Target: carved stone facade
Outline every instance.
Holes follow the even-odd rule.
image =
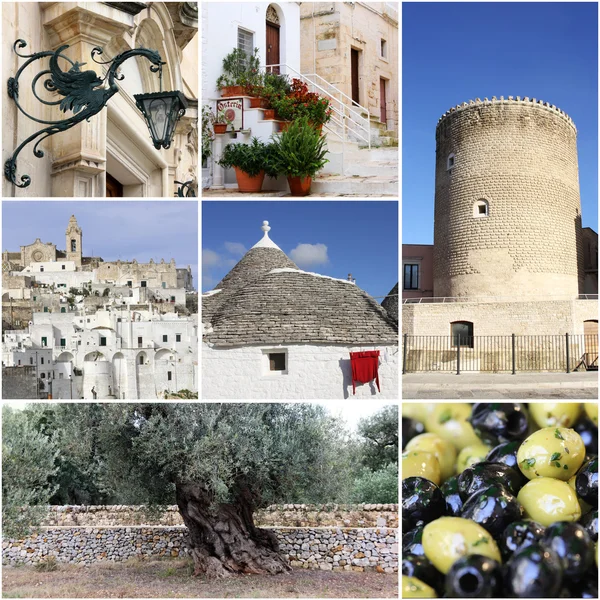
[[[96,45],[103,48],[102,61],[109,61],[123,51],[142,47],[157,50],[163,59],[162,90],[180,90],[188,100],[186,115],[179,121],[171,148],[158,150],[153,146],[145,120],[135,103],[134,94],[157,92],[160,85],[157,75],[149,71],[149,63],[141,59],[129,59],[120,68],[119,90],[98,114],[66,131],[51,136],[39,145],[45,156],[37,159],[28,145],[18,157],[17,180],[23,172],[31,176],[31,186],[20,188],[3,179],[3,197],[175,197],[178,186],[175,181],[191,181],[196,186],[198,155],[197,125],[198,67],[197,3],[191,2],[152,2],[138,10],[141,3],[69,3],[65,2],[25,3],[5,2],[2,7],[3,80],[8,80],[25,61],[13,52],[13,42],[23,38],[27,43],[26,54],[69,46],[64,52],[71,60],[86,64],[85,70],[93,69],[102,78],[107,68],[91,60],[91,51]],[[19,112],[13,101],[7,100],[3,117],[3,161],[10,157],[17,145],[43,127]],[[40,103],[32,94],[31,85],[40,69],[47,68],[45,60],[28,66],[21,77],[19,101],[32,116],[43,121],[55,121],[73,116],[71,112],[63,113],[57,107]],[[45,89],[41,80],[37,80],[36,91],[43,100],[56,102],[58,95]]]

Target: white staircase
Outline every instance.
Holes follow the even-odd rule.
[[[367,195],[398,196],[398,153],[396,132],[388,132],[383,124],[364,107],[354,105],[351,99],[318,75],[303,75],[286,65],[269,65],[268,70],[278,66],[281,73],[302,80],[310,90],[328,98],[332,109],[332,119],[324,126],[323,133],[327,136],[328,162],[312,183],[311,194],[342,195],[361,197]],[[264,109],[250,107],[250,97],[243,97],[244,107],[244,130],[235,134],[228,133],[219,135],[212,151],[218,156],[222,147],[231,142],[250,143],[253,136],[265,141],[278,132],[278,121],[264,119]],[[264,191],[289,190],[285,177],[273,179],[266,177],[263,186]],[[232,177],[231,182],[225,181],[225,188],[237,188]],[[213,164],[213,169],[221,168]]]

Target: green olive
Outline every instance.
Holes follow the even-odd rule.
[[[578,418],[581,412],[581,404],[577,403],[530,403],[529,410],[531,415],[537,424],[542,428],[554,426],[565,427],[570,427],[574,425]]]
[[[598,427],[598,403],[584,403],[584,409],[587,415],[592,422]]]
[[[456,458],[456,450],[453,444],[443,439],[439,435],[432,433],[424,433],[417,436],[410,440],[406,446],[406,451],[413,450],[429,452],[435,455],[439,462],[441,474],[441,481],[444,481],[454,474],[454,465]]]
[[[474,464],[483,461],[492,448],[483,444],[477,444],[468,446],[462,449],[458,455],[456,466],[456,473],[459,474],[464,470]]]
[[[471,425],[466,419],[471,415],[472,407],[470,404],[462,403],[442,403],[437,404],[425,423],[425,427],[428,432],[435,433],[444,439],[454,444],[457,449],[461,450],[467,446],[482,443],[476,435]]]
[[[581,510],[581,514],[583,515],[589,512],[592,507],[582,499],[578,495],[577,497]],[[576,479],[577,475],[575,473],[567,482],[576,494]]]
[[[423,477],[431,481],[437,485],[441,483],[441,471],[439,461],[433,453],[413,450],[402,454],[402,479],[410,477]]]
[[[527,478],[532,479],[539,477],[550,477],[566,481],[574,475],[583,463],[586,451],[583,441],[577,432],[571,429],[560,427],[546,427],[531,434],[520,446],[517,453],[517,460],[521,471]]]
[[[402,406],[402,416],[412,418],[423,423],[426,423],[428,419],[430,414],[433,410],[435,408],[435,404],[431,403],[411,403],[405,402]]]
[[[402,575],[402,589],[401,598],[437,598],[437,595],[434,589],[417,578],[404,575]]]
[[[540,477],[529,481],[518,493],[517,499],[526,512],[526,516],[546,527],[557,521],[577,522],[581,516],[581,511],[576,494],[567,483],[554,478]]]
[[[493,559],[502,562],[499,550],[493,538],[483,527],[471,520],[458,517],[441,517],[431,522],[424,527],[422,538],[422,543],[425,555],[438,570],[445,574],[449,571],[453,563],[463,556],[471,554],[479,554]]]

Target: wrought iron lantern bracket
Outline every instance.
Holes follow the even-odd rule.
[[[157,51],[141,48],[128,50],[105,62],[99,61],[96,57],[103,54],[102,48],[96,47],[91,50],[91,59],[98,64],[109,65],[103,78],[92,70],[81,71],[80,67],[86,64],[73,61],[62,53],[70,46],[64,44],[55,51],[43,51],[28,55],[19,53],[18,49],[26,48],[27,44],[23,39],[17,39],[13,46],[15,53],[26,60],[17,71],[14,77],[9,78],[7,84],[7,93],[22,113],[33,121],[46,126],[26,138],[6,161],[4,167],[5,178],[18,187],[24,188],[30,185],[31,177],[26,174],[20,175],[20,181],[16,181],[17,157],[26,145],[37,139],[33,149],[34,156],[41,158],[45,154],[39,147],[41,142],[52,135],[65,131],[99,113],[106,105],[108,101],[119,89],[115,82],[123,79],[124,75],[118,73],[119,68],[125,60],[139,55],[151,61],[150,71],[158,73],[162,86],[162,65],[165,64]],[[63,113],[70,111],[74,114],[62,120],[50,121],[39,119],[30,114],[24,109],[19,100],[19,77],[31,63],[49,56],[49,68],[41,71],[33,78],[31,86],[34,97],[41,103],[51,106],[58,106]],[[59,93],[63,97],[54,101],[48,101],[41,98],[36,91],[36,83],[46,75],[50,76],[43,81],[43,86],[47,91]],[[59,57],[72,65],[68,71],[63,71],[58,64]]]

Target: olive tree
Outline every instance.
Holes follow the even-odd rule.
[[[98,489],[124,503],[166,504],[176,502],[189,533],[190,549],[196,572],[216,577],[236,573],[280,573],[290,568],[279,552],[275,534],[254,526],[253,513],[259,507],[280,501],[295,502],[343,501],[352,477],[343,450],[347,439],[345,431],[319,406],[304,404],[207,404],[189,403],[115,404],[55,404],[46,434],[58,443],[62,460],[93,477]]]

